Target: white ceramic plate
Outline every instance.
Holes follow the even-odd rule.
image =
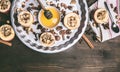
[[[62,11],[62,8],[66,13],[66,14],[74,11],[78,11],[78,13],[80,17],[80,24],[79,28],[75,30],[71,30],[71,32],[68,36],[67,34],[65,35],[64,36],[65,39],[63,41],[61,34],[60,36],[59,31],[56,30],[56,26],[53,30],[62,38],[58,41],[56,41],[54,45],[50,47],[46,47],[42,46],[39,40],[39,37],[42,32],[43,27],[41,28],[40,22],[39,24],[37,17],[38,19],[38,15],[35,15],[35,13],[38,14],[38,12],[39,12],[41,8],[39,6],[39,2],[38,4],[37,0],[14,0],[12,6],[13,4],[11,11],[11,18],[12,24],[16,33],[18,37],[25,45],[34,50],[39,52],[46,53],[55,53],[63,51],[69,48],[75,44],[82,36],[82,35],[84,32],[86,28],[88,20],[88,10],[86,0],[76,0],[76,4],[70,4],[71,0],[46,0],[45,3],[48,2],[52,1],[54,3],[50,5],[56,4],[55,5],[56,8],[57,4],[61,5],[61,3],[63,3],[67,5],[67,6],[71,6],[68,10],[68,7],[66,10],[65,8],[60,6],[59,10]],[[22,8],[23,10],[27,10],[31,12],[32,13],[34,17],[34,22],[35,20],[34,24],[31,25],[31,28],[34,30],[31,32],[27,33],[25,29],[18,23],[17,18],[17,14],[18,14],[16,10],[19,8]],[[67,29],[63,24],[62,19],[65,17],[63,15],[63,18],[61,16],[61,21],[58,25],[58,26],[62,26],[63,29],[61,30],[67,30]],[[46,30],[49,31],[49,30],[50,29]],[[24,6],[23,4],[24,2]],[[72,10],[71,8],[72,7]],[[62,16],[62,13],[61,14]]]

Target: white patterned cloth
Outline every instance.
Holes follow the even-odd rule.
[[[111,21],[109,18],[108,28],[107,29],[103,26],[105,25],[99,25],[98,27],[93,24],[94,22],[93,18],[92,20],[90,19],[89,23],[95,33],[97,38],[100,42],[104,42],[105,41],[116,37],[120,35],[120,32],[119,30],[119,33],[115,33],[111,28]],[[117,26],[118,25],[120,31],[120,28],[120,24],[117,23],[118,21],[118,19],[116,19],[116,16],[119,15],[119,0],[98,0],[98,1],[94,3],[94,4],[89,7],[89,13],[92,13],[90,12],[98,8],[105,8],[104,1],[106,1],[108,5],[113,18],[114,22],[116,22]],[[117,10],[116,11],[118,12],[115,12],[115,10],[116,8]]]

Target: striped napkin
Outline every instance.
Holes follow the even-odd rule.
[[[89,23],[96,35],[96,37],[100,42],[104,42],[105,41],[116,37],[120,35],[120,32],[116,33],[111,29],[111,21],[109,17],[109,21],[108,24],[104,25],[102,25],[96,26],[94,20],[92,19],[90,19]],[[105,8],[104,1],[106,1],[109,7],[111,13],[114,21],[115,21],[119,28],[120,30],[120,23],[119,19],[120,21],[119,10],[119,0],[98,0],[98,1],[94,3],[94,4],[89,7],[89,12],[91,15],[91,12],[99,8]]]

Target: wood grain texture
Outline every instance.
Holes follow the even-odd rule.
[[[83,40],[81,43],[82,44],[76,43],[74,46],[67,50],[63,52],[55,54],[44,54],[34,51],[30,49],[24,45],[16,38],[13,40],[13,44],[14,43],[12,47],[9,47],[4,45],[0,45],[1,50],[0,51],[0,72],[36,72],[119,72],[120,70],[120,37],[117,37],[117,38],[107,41],[103,43],[97,43],[91,40],[94,43],[95,47],[92,51]]]
[[[87,35],[87,36],[90,40],[94,44],[95,48],[91,50],[86,43],[82,40],[81,42],[77,42],[74,46],[67,50],[63,52],[55,54],[45,54],[34,51],[27,47],[16,37],[15,38],[12,42],[13,46],[11,47],[7,46],[3,44],[0,44],[0,72],[120,72],[120,36],[118,36],[118,37],[102,43],[96,42],[92,39],[91,35]],[[87,0],[88,2],[89,3],[90,3],[95,0]]]

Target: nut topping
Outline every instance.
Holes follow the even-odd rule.
[[[5,24],[6,25],[2,25],[0,28],[0,37],[2,40],[9,41],[13,39],[15,35],[13,28],[9,25]]]
[[[10,8],[11,4],[9,0],[0,0],[0,12],[4,13],[8,11]]]
[[[97,23],[102,24],[103,23],[107,23],[108,21],[109,15],[106,9],[102,8],[98,9],[97,9],[94,14],[94,19],[96,22]]]
[[[106,12],[104,9],[103,11],[99,12],[97,16],[99,20],[100,20],[104,19],[106,15],[105,16]]]
[[[78,15],[75,13],[70,13],[66,15],[64,19],[64,25],[69,29],[75,29],[79,27],[80,23],[79,15]]]
[[[7,26],[4,27],[0,30],[2,30],[1,33],[5,36],[9,36],[11,33],[11,28],[10,28]]]
[[[19,13],[18,16],[18,21],[22,26],[27,27],[31,27],[29,26],[33,23],[34,19],[31,13],[27,11],[23,11]]]
[[[75,26],[77,22],[76,18],[74,16],[70,16],[67,20],[68,20],[68,25],[71,27],[75,27]]]
[[[40,37],[40,41],[42,44],[43,45],[47,47],[52,46],[55,42],[55,38],[52,33],[48,32],[44,32]]]

